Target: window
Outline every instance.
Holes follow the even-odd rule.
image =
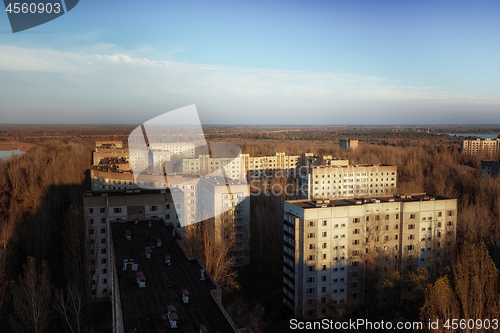
[[[150,211],[158,211],[158,206],[156,205],[152,205],[154,206],[150,206]]]
[[[350,264],[353,266],[359,266],[359,262],[358,261],[354,261]]]
[[[389,230],[389,226],[387,224],[385,227],[385,230]]]
[[[315,260],[315,255],[309,255],[308,258],[308,260],[313,261],[311,260]]]
[[[454,216],[454,211],[447,211],[447,216],[449,217]]]
[[[415,235],[409,235],[408,239],[410,240],[414,240],[415,239]]]
[[[105,268],[102,269],[102,274],[107,274],[107,269]]]
[[[353,223],[360,223],[360,218],[354,218],[353,221]]]
[[[397,219],[399,219],[399,214],[396,214],[395,217]]]
[[[105,278],[103,279],[102,280],[102,284],[107,284],[107,279]]]
[[[324,264],[322,267],[322,270],[326,270],[327,268],[326,264],[325,266]]]
[[[411,219],[415,219],[415,214],[410,214],[409,218]]]
[[[101,249],[101,254],[106,254],[106,249],[104,248],[105,249]]]
[[[90,219],[90,224],[94,224],[94,219]]]
[[[114,212],[115,214],[120,213],[122,212],[122,208],[120,207],[116,207],[118,208],[114,208]]]
[[[398,235],[395,235],[394,238],[396,240],[398,240]]]
[[[360,241],[358,240],[353,240],[352,244],[355,245],[359,245]]]
[[[315,222],[313,221],[309,221],[308,226],[311,227],[315,226]]]
[[[315,282],[315,278],[313,277],[308,277],[307,279],[307,283],[314,283]]]
[[[437,227],[441,227],[442,225],[441,221],[440,223],[439,221],[437,224]]]
[[[100,213],[105,213],[106,212],[105,208],[100,208]]]
[[[415,224],[409,224],[408,227],[409,230],[415,229]]]
[[[315,244],[309,244],[309,249],[315,249]]]
[[[327,243],[323,243],[322,246],[323,249],[326,249],[327,247]]]
[[[366,217],[366,222],[369,222],[370,220],[369,216]]]
[[[307,290],[307,294],[311,294],[315,293],[315,288],[308,288]]]
[[[105,295],[107,294],[107,288],[105,288],[102,290],[102,294]]]
[[[324,275],[325,276],[321,276],[321,281],[324,281],[322,282],[326,281],[326,276]]]
[[[453,226],[453,221],[448,221],[447,224],[449,226]]]
[[[315,238],[315,233],[308,233],[307,236],[307,238]]]
[[[353,234],[359,234],[360,233],[360,229],[354,229],[353,232]]]
[[[106,219],[105,218],[101,218],[101,224],[105,224],[106,223]]]
[[[322,226],[327,226],[327,220],[325,220],[322,222]]]
[[[92,214],[94,213],[93,208],[89,208],[89,213]]]
[[[442,212],[438,212],[438,217],[442,217]]]
[[[327,254],[323,254],[322,258],[323,256],[323,260],[326,260],[327,258]]]
[[[106,232],[106,228],[101,228],[101,234],[107,233]]]
[[[407,248],[409,250],[413,250],[414,249],[413,245],[408,245]]]
[[[327,232],[325,231],[323,232],[322,233],[322,237],[327,237]]]
[[[94,234],[94,229],[92,228],[89,229],[89,234],[92,235]]]
[[[310,272],[315,271],[315,266],[307,266],[308,271]]]
[[[106,258],[102,258],[104,259],[101,259],[101,264],[106,264],[107,262]]]
[[[385,220],[389,220],[389,215],[385,215]]]
[[[106,238],[102,238],[101,240],[101,244],[105,244],[106,242]]]

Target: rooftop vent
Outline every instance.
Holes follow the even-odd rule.
[[[151,257],[152,252],[151,247],[145,247],[145,250],[146,258],[150,259]]]

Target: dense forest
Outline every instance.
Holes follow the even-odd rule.
[[[500,313],[498,268],[500,264],[500,180],[480,176],[480,157],[463,156],[460,152],[460,139],[429,133],[425,130],[385,128],[370,132],[369,128],[310,129],[286,132],[281,128],[252,131],[238,128],[236,134],[230,129],[210,128],[212,139],[238,143],[244,152],[254,155],[274,154],[277,150],[292,154],[308,152],[332,155],[338,158],[347,158],[354,164],[392,164],[398,166],[398,193],[429,192],[458,199],[458,239],[456,247],[440,269],[416,272],[406,276],[394,275],[372,280],[373,290],[363,306],[351,306],[345,314],[345,319],[358,317],[389,320],[420,320],[452,318],[487,318]],[[91,159],[91,154],[96,138],[87,138],[84,131],[74,135],[64,129],[56,129],[64,137],[53,139],[49,128],[37,138],[26,130],[18,130],[15,136],[7,136],[9,140],[24,138],[36,145],[24,155],[0,161],[0,326],[4,332],[107,332],[110,328],[110,304],[93,302],[88,272],[88,250],[83,230],[82,199]],[[294,197],[274,196],[264,192],[251,198],[251,265],[237,271],[237,276],[226,288],[223,299],[228,311],[239,327],[250,327],[256,332],[285,332],[291,315],[282,304],[282,276],[283,202]],[[403,302],[376,303],[381,293],[398,294],[403,283],[412,285],[412,294]],[[341,151],[338,146],[338,139],[353,136],[359,133],[360,147],[352,152]],[[294,180],[281,178],[259,179],[256,185],[263,189],[266,183],[290,183]],[[126,130],[118,128],[108,139],[117,139],[114,135],[126,137]],[[337,318],[332,304],[331,317]],[[104,135],[99,127],[95,135]]]

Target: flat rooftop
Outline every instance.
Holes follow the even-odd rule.
[[[326,165],[320,165],[316,166],[316,165],[310,167],[315,169],[319,169],[323,168],[327,169],[332,168],[345,168],[362,167],[366,168],[377,167],[396,167],[396,165],[382,164],[376,164],[378,165],[372,164],[362,164],[360,165],[348,165],[344,166]]]
[[[177,332],[198,333],[200,325],[205,325],[209,332],[234,332],[233,328],[210,294],[216,287],[206,273],[204,281],[200,280],[201,265],[195,260],[188,260],[177,243],[177,236],[172,237],[172,227],[164,225],[162,221],[152,221],[149,229],[147,221],[141,221],[136,224],[129,222],[112,224],[112,231],[124,327],[124,332],[150,333],[174,331],[167,322],[162,321],[161,316],[167,313],[167,305],[175,305],[179,319]],[[132,260],[138,265],[138,271],[143,272],[146,278],[146,288],[139,288],[136,279],[136,271],[123,271],[123,259]],[[189,303],[185,304],[182,299],[182,292],[185,288],[189,293]],[[150,247],[152,251],[151,259],[147,259],[145,253],[145,247]],[[171,265],[165,265],[165,255],[171,255]],[[131,240],[126,239],[126,230],[131,230]],[[161,247],[157,247],[157,239],[161,239]]]
[[[303,209],[312,208],[337,207],[342,206],[353,206],[363,204],[376,203],[399,202],[431,201],[434,200],[447,200],[451,198],[424,193],[418,193],[414,194],[408,194],[381,196],[371,196],[354,198],[334,199],[315,199],[293,200],[285,201]]]

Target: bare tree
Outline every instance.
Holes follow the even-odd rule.
[[[42,262],[40,270],[37,269],[36,259],[30,256],[27,263],[24,267],[24,275],[20,277],[18,282],[12,282],[13,298],[15,314],[22,324],[26,332],[31,332],[40,333],[46,331],[51,318],[51,286],[49,280],[49,271],[46,261]]]

